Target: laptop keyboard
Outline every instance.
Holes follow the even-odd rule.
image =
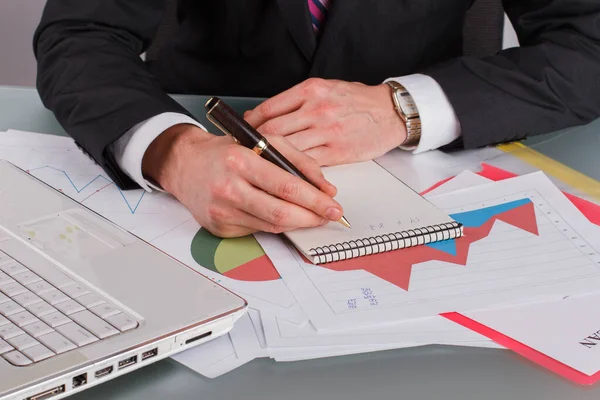
[[[135,328],[139,325],[135,318],[127,314],[103,297],[57,270],[53,270],[42,277],[0,251],[0,356],[13,365],[18,366],[26,366],[124,332]]]

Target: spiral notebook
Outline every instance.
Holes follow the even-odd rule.
[[[332,222],[324,226],[296,230],[285,234],[292,243],[310,260],[316,264],[332,262],[410,247],[460,237],[463,233],[462,226],[380,166],[373,161],[324,168],[323,172],[326,178],[339,189],[336,199],[343,207],[345,215],[352,225],[351,230],[338,223]]]

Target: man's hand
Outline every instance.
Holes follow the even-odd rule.
[[[275,135],[284,136],[298,149],[317,160],[320,165],[335,165],[370,160],[380,156],[401,144],[406,139],[406,126],[395,110],[391,94],[391,88],[387,85],[369,86],[358,83],[312,78],[264,102],[253,110],[245,113],[245,119],[264,135]]]
[[[301,170],[320,190],[281,169],[257,155],[253,151],[236,144],[228,137],[214,136],[194,126],[181,124],[173,127],[161,134],[146,151],[142,167],[144,174],[172,194],[191,211],[197,221],[215,235],[223,237],[243,236],[258,231],[278,233],[304,227],[312,227],[339,220],[343,214],[342,207],[332,199],[336,192],[335,188],[325,180],[316,161],[296,150],[282,137],[268,137],[269,142]]]

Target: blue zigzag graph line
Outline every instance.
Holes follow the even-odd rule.
[[[79,194],[80,193],[97,180],[102,179],[110,184],[114,184],[114,182],[108,178],[100,174],[84,185],[80,189],[76,186],[66,171],[47,165],[27,170],[30,171],[29,172],[46,168],[62,173],[66,178],[75,191]],[[145,194],[145,190],[142,194],[136,204],[132,206],[126,198],[123,192],[119,188],[115,186],[131,213],[134,214],[139,206]]]

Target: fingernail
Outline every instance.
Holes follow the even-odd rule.
[[[342,211],[337,208],[330,208],[326,211],[325,215],[328,219],[332,221],[336,221],[340,220],[342,216]]]

